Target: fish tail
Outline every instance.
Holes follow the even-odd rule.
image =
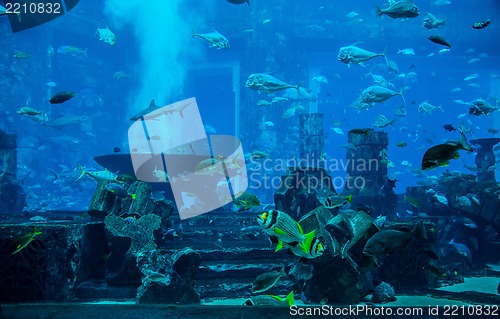
[[[470,152],[474,151],[473,150],[471,146],[467,140],[465,133],[461,127],[460,129],[460,135],[459,144],[460,148],[466,151]]]
[[[192,37],[198,36],[197,35],[192,28]]]
[[[446,24],[447,18],[446,17],[442,19],[442,25],[445,25]]]
[[[383,12],[379,6],[376,6],[377,14],[376,12],[377,16],[377,17],[381,17],[383,14]]]
[[[54,183],[58,178],[58,176],[56,172],[51,169],[48,169],[50,173],[52,173],[54,176],[55,177],[53,181]]]
[[[403,104],[406,105],[406,102],[404,96],[403,97],[404,88],[400,90],[399,94],[401,97],[403,101]]]
[[[297,91],[299,94],[300,96],[300,88],[302,85],[304,81],[302,81],[298,83],[295,87]]]
[[[86,172],[83,167],[79,164],[77,164],[79,169],[81,170],[81,174],[80,175],[75,181],[77,181],[81,179],[86,173]]]
[[[88,57],[87,53],[88,49],[87,47],[83,52],[84,56],[87,57]]]
[[[288,303],[289,306],[294,306],[295,304],[294,300],[293,289],[286,297],[284,300]]]
[[[285,266],[283,265],[280,271],[280,275],[281,277],[285,277],[288,276],[288,275],[285,270]]]
[[[420,221],[415,227],[412,232],[413,232],[415,236],[419,238],[419,239],[426,240],[428,239],[426,233],[424,226],[422,221]]]
[[[250,0],[248,0],[246,1],[248,6],[250,6]]]

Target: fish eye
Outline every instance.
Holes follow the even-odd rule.
[[[264,212],[266,213],[263,213],[261,217],[262,217],[262,219],[266,220],[268,217],[268,212]]]

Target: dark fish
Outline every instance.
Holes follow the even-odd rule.
[[[121,148],[119,147],[114,147],[113,150],[116,154],[117,153],[121,152]]]
[[[427,150],[424,155],[422,161],[422,170],[434,169],[434,168],[442,166],[447,166],[450,160],[459,158],[458,150],[465,150],[469,152],[473,151],[471,146],[467,141],[465,135],[461,131],[461,137],[459,141],[453,141],[443,144],[439,144],[432,147]]]
[[[444,124],[443,127],[446,131],[450,132],[452,131],[456,131],[457,129],[452,126],[454,125],[450,124]]]
[[[228,2],[234,4],[239,4],[248,3],[246,4],[250,5],[250,0],[225,0]]]
[[[377,233],[370,238],[367,242],[362,253],[369,256],[377,257],[382,255],[389,254],[393,252],[404,248],[412,239],[416,237],[422,239],[426,239],[425,229],[422,222],[421,222],[416,225],[412,231],[408,232],[401,231],[395,230],[384,230]]]
[[[348,132],[350,133],[359,135],[357,134],[363,134],[367,135],[371,132],[369,131],[373,131],[373,129],[353,129]]]
[[[136,195],[137,194],[129,194],[120,184],[114,183],[110,183],[106,186],[106,190],[111,193],[112,193],[116,196],[122,198],[129,198],[135,199]]]
[[[285,271],[285,267],[283,266],[279,272],[275,271],[267,272],[258,276],[255,280],[252,286],[252,293],[261,293],[266,291],[270,289],[277,284],[277,283],[281,277],[283,277],[287,276],[286,272]]]
[[[116,178],[117,181],[126,182],[130,182],[137,181],[137,178],[133,176],[128,174],[122,173],[123,174],[119,174]]]
[[[69,100],[75,96],[75,92],[63,91],[56,94],[50,99],[50,103],[53,104],[59,104]]]
[[[472,28],[477,29],[482,29],[490,25],[490,23],[491,23],[489,19],[484,21],[474,23],[472,26]]]
[[[295,305],[293,290],[284,298],[279,296],[271,295],[262,295],[254,296],[246,300],[242,305],[249,306],[291,306]]]
[[[450,48],[453,46],[449,43],[443,38],[439,36],[432,36],[432,35],[428,37],[429,40],[437,44],[439,44],[447,47]]]

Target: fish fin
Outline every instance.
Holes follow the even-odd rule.
[[[270,236],[270,239],[272,243],[278,243],[278,239],[274,236]]]
[[[134,200],[136,199],[136,194],[130,194],[131,199]]]
[[[403,105],[406,105],[406,101],[403,95],[404,89],[404,88],[400,90],[399,94],[401,97],[403,101]]]
[[[38,230],[36,226],[34,228],[34,234],[35,236],[38,235],[42,234],[42,232]]]
[[[416,237],[423,240],[427,240],[428,238],[426,234],[426,232],[422,221],[420,221],[415,227],[412,232],[414,233]]]
[[[283,248],[283,241],[279,240],[278,239],[278,243],[275,249],[275,252],[277,252]]]
[[[54,170],[50,169],[48,169],[50,173],[52,173],[54,176],[55,177],[53,181],[54,182],[59,178],[57,174]]]
[[[77,181],[81,179],[86,173],[83,167],[79,164],[77,164],[79,169],[81,170],[81,174],[80,175],[75,181]]]
[[[296,220],[295,222],[296,224],[299,232],[300,234],[304,234],[304,232],[302,227]]]
[[[288,275],[285,270],[285,267],[284,264],[280,270],[280,275],[283,277],[289,276]]]
[[[348,203],[349,202],[352,202],[353,196],[351,193],[347,198]]]
[[[280,235],[284,235],[287,233],[279,228],[275,228],[274,231],[275,234]]]
[[[309,247],[310,247],[315,236],[315,231],[317,230],[314,230],[305,235],[305,237],[304,241],[300,246],[303,251],[307,253],[309,252]]]
[[[383,12],[379,6],[376,6],[377,14],[376,12],[377,16],[377,17],[381,17],[383,13]]]
[[[248,6],[250,6],[250,0],[245,1],[247,2]]]
[[[294,300],[293,289],[286,297],[284,300],[288,303],[289,306],[294,306],[295,304]]]

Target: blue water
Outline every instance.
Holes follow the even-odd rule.
[[[493,136],[486,131],[491,128],[500,129],[491,116],[456,118],[459,114],[468,113],[468,106],[455,103],[454,100],[471,101],[478,98],[489,100],[500,99],[500,62],[498,58],[500,31],[500,3],[495,0],[468,1],[452,0],[450,5],[437,6],[428,1],[415,1],[422,13],[418,18],[405,20],[376,17],[375,5],[385,6],[384,1],[275,1],[253,0],[251,5],[233,5],[224,1],[127,1],[125,5],[119,1],[82,1],[71,11],[60,18],[30,30],[12,34],[6,17],[1,17],[0,110],[0,129],[18,135],[18,174],[28,195],[28,210],[51,209],[85,210],[95,188],[95,182],[86,180],[75,183],[70,179],[54,182],[48,168],[60,173],[66,166],[71,172],[78,163],[88,168],[102,169],[92,158],[97,155],[113,153],[114,146],[128,153],[127,131],[131,123],[129,117],[149,105],[152,98],[162,105],[195,96],[204,122],[213,126],[218,134],[239,135],[246,152],[263,149],[262,144],[270,145],[273,158],[290,158],[299,154],[289,142],[261,140],[260,120],[272,121],[282,138],[290,128],[298,125],[298,116],[283,120],[280,115],[292,104],[262,107],[244,101],[273,98],[244,87],[245,81],[250,73],[270,72],[286,82],[312,88],[318,95],[318,103],[304,104],[308,110],[325,113],[326,153],[330,159],[344,159],[348,131],[353,128],[372,127],[373,120],[379,113],[393,119],[393,111],[403,103],[398,96],[361,113],[347,107],[373,82],[366,74],[371,70],[394,84],[396,92],[408,86],[404,93],[408,114],[383,130],[389,134],[389,158],[396,166],[390,169],[389,177],[398,177],[397,194],[418,181],[411,169],[419,167],[425,149],[449,139],[458,139],[458,132],[446,133],[442,126],[447,123],[471,127],[475,138]],[[337,60],[338,48],[356,43],[362,48],[375,52],[388,51],[387,58],[397,63],[400,74],[417,73],[411,81],[387,70],[383,58],[376,58],[366,63],[366,67],[355,65],[348,67]],[[82,124],[57,130],[15,114],[29,96],[32,106],[47,113],[50,119],[69,114],[91,117]],[[209,32],[214,29],[225,35],[232,45],[227,51],[210,48],[201,38],[191,38],[191,32]],[[474,154],[462,153],[461,159],[453,161],[448,168],[438,168],[427,175],[438,175],[447,169],[467,172],[463,165],[474,165]],[[111,46],[93,36],[99,25],[109,27],[117,36],[117,46]],[[426,11],[440,18],[447,17],[446,25],[430,31],[422,27]],[[48,101],[52,95],[63,90],[76,91],[76,97],[64,104],[50,105]],[[429,41],[428,35],[440,35],[454,45],[450,51],[439,55],[440,46]],[[72,46],[87,49],[87,57],[57,54],[59,46]],[[418,105],[424,101],[443,106],[444,113],[437,109],[431,115],[418,113]],[[234,95],[239,89],[241,96],[240,108],[251,111],[254,116],[237,118]],[[483,30],[472,29],[472,23],[490,19],[492,24]],[[32,56],[22,60],[11,57],[13,49],[28,52]],[[329,84],[313,83],[311,77],[325,74]],[[267,203],[272,199],[273,189],[259,190]],[[417,55],[398,55],[397,50],[412,47]],[[129,77],[121,80],[113,79],[113,73],[124,71]],[[233,68],[240,65],[241,76],[233,83]],[[259,57],[249,54],[251,46],[259,46]],[[475,73],[480,76],[475,80],[466,82],[463,78]],[[399,140],[409,144],[404,149],[394,146]],[[345,17],[352,10],[360,14],[354,18]],[[338,126],[345,134],[337,134],[330,129]],[[402,161],[411,162],[412,168],[403,167]],[[49,81],[57,82],[57,87],[46,86]],[[331,174],[342,177],[346,172],[339,171]],[[57,52],[53,56],[47,52],[51,47]],[[467,63],[472,58],[480,58],[477,63]],[[461,92],[450,93],[458,86]],[[468,83],[477,83],[478,87],[470,87]],[[52,139],[65,136],[64,141]]]

